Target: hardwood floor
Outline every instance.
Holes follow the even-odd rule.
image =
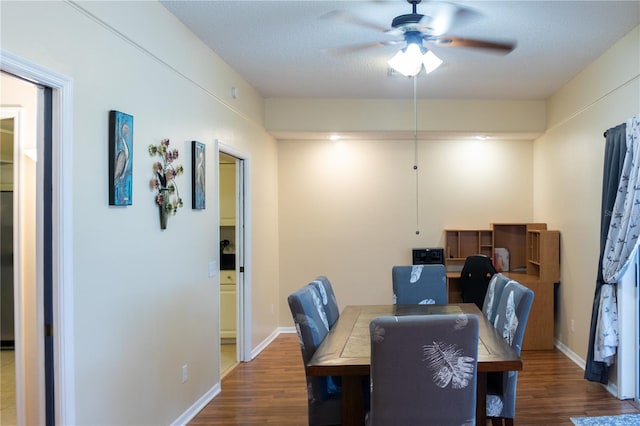
[[[297,336],[293,334],[282,334],[252,362],[240,364],[222,379],[222,392],[213,400],[191,421],[189,425],[240,425],[244,426],[259,425],[303,426],[307,424],[306,409],[306,385]],[[569,417],[622,414],[640,412],[631,402],[618,400],[610,395],[601,385],[584,380],[582,370],[560,352],[550,351],[523,351],[524,367],[518,378],[517,415],[514,423],[521,426],[558,425],[572,425]]]

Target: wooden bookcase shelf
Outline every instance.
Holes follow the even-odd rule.
[[[526,270],[528,275],[534,275],[545,281],[559,282],[560,278],[560,261],[559,256],[560,238],[559,231],[549,231],[529,230],[527,233],[527,265]]]
[[[460,270],[466,258],[471,255],[479,254],[483,254],[489,257],[493,257],[493,236],[491,230],[445,230],[445,254],[446,258],[445,262],[447,267]]]
[[[493,223],[490,229],[445,229],[445,262],[450,303],[462,302],[460,283],[460,272],[468,256],[479,254],[485,255],[493,259],[496,248],[506,249],[509,256],[509,271],[499,271],[535,291],[534,301],[523,343],[523,349],[552,349],[554,344],[554,284],[560,282],[560,232],[548,230],[545,223]]]

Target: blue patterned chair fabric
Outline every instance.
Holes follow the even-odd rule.
[[[387,316],[374,319],[370,324],[371,348],[371,406],[367,421],[367,426],[463,425],[474,425],[476,412],[477,362],[478,338],[478,319],[476,315],[448,314],[444,315]]]
[[[448,301],[446,281],[446,273],[444,265],[438,264],[430,265],[393,266],[392,271],[393,295],[393,304],[446,304]]]
[[[520,355],[523,338],[534,297],[533,291],[514,280],[507,282],[502,293],[494,321],[494,327],[517,353]],[[511,420],[515,418],[515,407],[518,371],[510,371],[503,373],[493,373],[488,375],[487,405],[486,410],[487,417],[497,417]]]
[[[329,327],[321,296],[314,284],[309,284],[303,288],[291,294],[288,298],[288,303],[291,311],[298,336],[304,365],[308,363],[328,333]],[[320,377],[306,376],[308,401],[308,420],[310,426],[338,425],[341,421],[341,395],[340,390],[334,383],[332,377]]]
[[[333,326],[339,317],[340,312],[336,297],[329,279],[325,276],[321,275],[316,278],[311,284],[315,285],[320,295],[324,310],[328,320],[329,328],[333,327]]]
[[[491,279],[483,303],[482,311],[486,318],[493,324],[497,311],[501,296],[505,286],[510,280],[509,278],[500,273],[495,273]]]

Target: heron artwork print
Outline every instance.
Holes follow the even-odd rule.
[[[205,177],[206,173],[205,164],[205,146],[203,143],[196,141],[192,141],[192,208],[200,210],[205,208]]]
[[[110,111],[109,116],[109,173],[110,177],[109,182],[109,205],[120,206],[132,205],[132,173],[133,151],[133,116],[117,111]]]

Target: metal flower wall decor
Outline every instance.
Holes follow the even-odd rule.
[[[150,187],[156,191],[155,201],[159,207],[160,223],[161,229],[166,229],[169,214],[176,214],[179,208],[183,207],[183,201],[180,196],[177,184],[175,178],[185,172],[183,166],[175,163],[179,156],[178,149],[169,149],[170,139],[163,139],[159,145],[149,145],[149,154],[153,157],[157,156],[161,159],[153,164],[154,177],[150,180]]]

